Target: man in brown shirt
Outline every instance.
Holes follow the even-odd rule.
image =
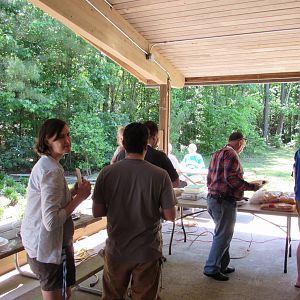
[[[107,216],[107,227],[108,237],[105,248],[103,285],[104,299],[123,299],[132,274],[132,281],[131,286],[133,299],[155,299],[156,297],[160,274],[159,261],[162,255],[161,217],[172,222],[175,218],[175,208],[176,200],[169,175],[166,171],[144,160],[147,147],[148,131],[144,125],[139,123],[133,123],[126,126],[123,136],[123,144],[127,154],[126,158],[115,164],[105,167],[100,173],[97,180],[93,196],[93,213],[95,217]]]

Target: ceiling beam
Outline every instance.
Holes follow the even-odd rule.
[[[193,77],[187,78],[185,84],[186,86],[193,85],[220,85],[225,84],[258,83],[284,82],[300,82],[300,72],[288,72],[284,73],[280,73],[258,74],[240,75],[226,76],[221,76],[199,77]]]
[[[178,88],[183,87],[185,80],[183,75],[171,65],[169,61],[167,60],[154,49],[152,52],[155,61],[147,60],[144,52],[149,52],[150,46],[149,42],[141,35],[125,20],[112,8],[104,1],[86,0],[29,0],[35,5],[68,27],[77,34],[85,39],[97,49],[101,51],[137,78],[147,84],[147,82],[154,82],[159,85],[166,84],[169,76],[171,86]]]

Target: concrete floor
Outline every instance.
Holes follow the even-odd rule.
[[[230,280],[226,282],[218,282],[201,274],[210,249],[213,229],[213,224],[209,216],[202,214],[196,218],[185,219],[187,234],[187,242],[183,243],[183,235],[180,226],[176,224],[176,230],[172,247],[172,255],[168,255],[168,249],[170,237],[171,223],[163,224],[164,246],[164,254],[168,258],[163,268],[163,287],[159,294],[163,300],[196,300],[200,299],[225,300],[260,300],[264,299],[277,300],[287,299],[292,300],[300,299],[300,289],[293,287],[296,276],[296,262],[295,253],[299,237],[296,218],[292,219],[292,257],[288,259],[288,273],[284,274],[283,269],[285,238],[285,233],[277,226],[266,221],[248,214],[239,213],[231,248],[232,265],[236,267],[236,272],[230,275]],[[0,283],[0,299],[7,300],[18,299],[18,295],[38,284],[35,280],[27,279],[18,275],[14,275],[8,279],[1,278]],[[78,291],[74,291],[72,298],[77,300],[98,299],[100,297]],[[272,222],[283,226],[287,223],[284,217],[263,217]],[[101,289],[101,283],[96,286]],[[34,299],[28,295],[27,299]]]

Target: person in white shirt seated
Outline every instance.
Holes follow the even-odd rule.
[[[172,144],[169,143],[168,146],[168,156],[170,160],[171,161],[173,166],[175,169],[176,170],[180,170],[180,166],[179,162],[177,158],[173,153],[172,155],[172,148],[173,150]]]
[[[197,147],[194,143],[190,143],[188,147],[188,151],[189,153],[185,155],[180,165],[180,169],[182,176],[186,179],[184,179],[188,184],[201,182],[205,181],[205,179],[207,172],[203,158],[201,154],[197,153]]]

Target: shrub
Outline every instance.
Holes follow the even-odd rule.
[[[19,194],[15,191],[15,189],[11,187],[7,187],[3,189],[3,192],[4,196],[10,200],[9,206],[15,206],[18,202],[19,198]]]
[[[276,134],[277,135],[270,136],[269,139],[269,143],[273,146],[277,148],[281,148],[282,144],[282,141],[281,136]]]
[[[0,173],[0,182],[3,181],[6,176],[5,173],[1,172]]]
[[[26,187],[23,185],[19,183],[16,183],[15,188],[18,193],[23,196],[26,194]]]
[[[29,179],[29,177],[21,177],[20,181],[20,185],[21,184],[26,187],[27,187]]]
[[[34,143],[34,137],[28,136],[13,136],[6,137],[5,143],[5,147],[0,148],[0,164],[5,171],[26,170],[31,170],[35,156],[32,150],[32,147]]]
[[[6,176],[5,179],[5,185],[9,187],[14,187],[16,184],[15,180],[10,177]]]
[[[0,206],[0,220],[2,220],[4,213],[4,208]]]

